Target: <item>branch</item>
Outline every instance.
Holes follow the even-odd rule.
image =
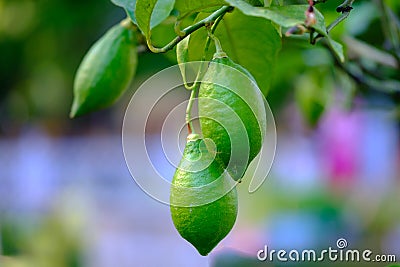
[[[232,11],[233,8],[229,6],[223,6],[209,16],[202,20],[182,30],[182,35],[177,36],[169,43],[163,47],[161,48],[155,47],[151,44],[151,40],[149,39],[147,40],[147,44],[150,50],[155,53],[164,53],[170,50],[186,37],[195,31],[203,27],[211,24],[219,17],[223,15],[228,12]]]
[[[335,27],[347,18],[350,14],[350,10],[348,11],[341,12],[343,13],[334,21],[329,25],[328,25],[326,29],[328,34],[334,27]]]
[[[343,21],[349,16],[352,9],[353,9],[352,5],[355,0],[345,0],[341,5],[336,8],[336,11],[342,13],[338,18],[329,25],[328,25],[326,29],[328,35],[330,31]],[[314,44],[315,44],[318,39],[324,37],[321,33],[314,37],[316,38],[311,38],[311,43]]]
[[[338,12],[342,12],[342,13],[346,12],[350,12],[353,8],[352,9],[352,5],[355,0],[345,0],[342,4],[337,7],[336,11]]]
[[[349,16],[350,13],[353,8],[352,5],[355,0],[345,0],[341,5],[337,7],[336,11],[342,13],[339,17],[328,26],[327,27],[327,33],[328,33],[335,27]]]

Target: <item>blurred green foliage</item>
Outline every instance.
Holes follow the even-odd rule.
[[[38,121],[54,121],[58,124],[76,123],[80,126],[86,126],[92,115],[72,122],[67,118],[72,100],[72,87],[74,75],[79,64],[89,47],[112,26],[125,17],[125,12],[106,0],[97,1],[93,0],[80,1],[74,0],[33,1],[29,0],[0,0],[0,135],[9,132],[11,127],[19,128],[28,123],[34,123]],[[334,59],[321,43],[311,46],[306,40],[299,38],[283,38],[283,48],[279,56],[275,76],[268,98],[273,110],[277,110],[295,97],[296,86],[311,87],[319,82],[323,88],[334,88],[346,97],[342,105],[349,106],[357,90],[356,84],[345,73],[334,66]],[[56,262],[49,266],[80,266],[76,241],[69,239],[62,223],[51,217],[42,220],[38,226],[28,233],[14,221],[0,221],[1,249],[6,256],[27,255],[44,262],[48,260],[47,254],[49,250],[62,264]],[[350,36],[368,44],[381,51],[388,51],[390,47],[384,36],[379,12],[373,0],[357,0],[348,19],[330,33],[334,39],[343,42],[345,36]],[[318,196],[299,200],[279,192],[267,192],[258,195],[261,199],[257,201],[251,200],[252,204],[261,203],[248,211],[249,218],[257,218],[263,214],[278,209],[296,210],[300,207],[317,212],[323,217],[336,217],[339,209],[347,204],[339,200],[331,201]],[[382,208],[378,216],[367,225],[366,232],[380,234],[397,222],[400,215],[398,207],[399,192],[394,190],[382,204]],[[174,50],[162,55],[141,51],[137,76],[132,88],[136,87],[146,77],[175,62]],[[357,57],[353,60],[367,67],[366,71],[399,80],[400,70],[377,64],[369,59]],[[173,20],[168,20],[155,28],[153,34],[154,45],[163,46],[175,36],[173,29]],[[259,262],[239,256],[216,259],[214,266],[260,266]],[[382,97],[388,107],[400,102],[399,94],[386,95],[379,92],[361,90],[360,94],[371,103]],[[328,23],[332,21],[339,15],[335,10],[340,1],[329,0],[318,6]],[[30,258],[20,259],[14,258],[8,266],[33,266]],[[390,6],[395,14],[400,15],[400,0],[386,0],[385,3]],[[101,113],[101,121],[110,121],[109,110]],[[305,0],[284,0],[283,3],[298,3],[305,4]],[[335,95],[328,95],[327,105],[331,104]],[[59,247],[51,247],[56,241]],[[122,101],[126,103],[129,97],[125,97]],[[269,266],[263,262],[261,266]]]
[[[58,123],[69,123],[67,116],[72,100],[72,90],[73,78],[79,63],[90,46],[112,26],[125,17],[125,11],[106,0],[98,1],[90,0],[82,2],[75,0],[39,1],[21,0],[0,0],[0,49],[1,53],[0,68],[0,133],[8,132],[10,128],[19,127],[25,123],[37,120],[54,121]],[[357,85],[334,66],[334,59],[320,43],[312,47],[304,38],[294,38],[283,38],[283,48],[278,59],[278,64],[274,73],[275,77],[268,99],[274,111],[295,96],[295,85],[299,80],[312,82],[321,77],[329,77],[323,80],[329,80],[327,87],[341,89],[348,100],[346,104],[351,103]],[[372,46],[381,51],[386,51],[391,47],[385,36],[379,10],[376,6],[377,1],[359,0],[354,3],[354,8],[349,18],[337,27],[330,33],[334,39],[344,43],[345,49],[349,50],[344,37],[349,36]],[[174,50],[164,55],[153,55],[151,62],[146,55],[150,53],[143,46],[138,69],[138,81],[142,72],[154,72],[161,67],[175,63]],[[361,63],[366,72],[381,77],[400,79],[398,69],[380,65],[367,58],[357,57],[352,59],[356,64]],[[164,45],[173,38],[173,19],[169,19],[154,29],[153,36],[155,45]],[[316,7],[324,14],[327,25],[340,15],[335,10],[340,1],[328,1]],[[394,14],[400,14],[400,5],[398,1],[389,0],[385,3],[391,8]],[[366,97],[372,94],[372,99],[383,94],[364,90],[359,90]],[[284,4],[304,4],[306,1],[292,0],[284,0]],[[392,94],[389,102],[399,102],[400,98],[398,94]],[[309,78],[304,76],[314,76]]]
[[[28,225],[19,221],[0,218],[0,248],[2,248],[0,259],[0,266],[9,267],[31,266],[50,267],[56,266],[61,267],[77,267],[82,266],[82,251],[80,243],[82,241],[77,238],[77,233],[71,234],[66,224],[62,222],[59,216],[48,215],[42,218],[39,222],[35,223],[34,220],[30,220],[31,224]]]
[[[20,123],[39,118],[55,118],[66,117],[72,98],[72,84],[74,75],[78,65],[90,45],[97,39],[111,26],[125,16],[123,11],[116,8],[108,1],[78,1],[74,0],[40,1],[23,0],[19,1],[9,0],[0,0],[0,48],[1,52],[0,69],[0,118],[3,128],[9,122]]]

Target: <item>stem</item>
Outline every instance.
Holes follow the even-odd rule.
[[[191,112],[193,104],[197,91],[197,90],[199,86],[197,84],[191,91],[191,93],[186,110],[186,118],[185,118],[187,125],[188,129],[188,133],[190,134],[195,133],[192,120],[191,119]]]
[[[150,50],[155,53],[164,53],[170,50],[175,46],[182,40],[193,32],[203,27],[204,26],[211,24],[219,17],[227,12],[231,11],[233,7],[227,6],[223,6],[209,16],[202,20],[190,26],[189,26],[182,30],[182,35],[177,36],[169,43],[163,47],[160,48],[152,46],[150,38],[147,39],[147,44]]]
[[[175,33],[179,36],[183,36],[185,35],[185,31],[184,33],[180,28],[180,25],[181,21],[176,21],[176,23],[174,25],[174,29]]]
[[[338,12],[342,12],[342,13],[346,12],[350,12],[352,8],[352,5],[355,0],[344,0],[344,1],[341,5],[337,7],[336,11]]]
[[[341,5],[337,7],[336,11],[342,13],[338,18],[329,25],[326,27],[327,34],[343,21],[350,15],[350,11],[353,9],[352,6],[352,5],[355,0],[345,0]],[[324,37],[322,34],[319,34],[310,42],[315,44],[318,39]]]
[[[189,87],[185,87],[189,90],[193,90],[197,84],[201,76],[202,78],[204,64],[202,64],[196,76],[194,83]],[[206,43],[204,49],[203,56],[201,59],[202,63],[203,62],[206,60],[206,56],[208,52],[210,44],[211,44],[211,39],[210,35],[208,35],[206,41]],[[215,31],[219,23],[222,19],[224,15],[223,13],[222,15],[215,20],[211,27],[211,29],[210,31],[212,35]]]
[[[310,31],[310,42],[313,46],[316,42],[317,38],[314,38],[315,29],[313,28],[311,28]]]
[[[174,30],[177,35],[180,36],[186,35],[185,34],[185,32],[181,30],[180,25],[184,19],[191,15],[192,13],[190,12],[184,15],[185,16],[179,17],[179,18],[176,22],[174,26]]]
[[[208,53],[209,48],[212,39],[210,35],[207,36],[207,37],[203,56],[202,61],[205,61],[207,53]],[[216,19],[209,32],[212,34],[214,34],[215,31],[223,17],[223,15],[222,15]]]
[[[209,34],[210,38],[214,41],[215,44],[216,52],[214,56],[215,57],[226,57],[226,53],[223,50],[220,42],[218,38],[216,38],[210,31]]]
[[[352,9],[352,5],[355,0],[345,0],[341,5],[337,7],[336,11],[342,13],[340,16],[327,27],[327,33],[328,33],[335,27],[344,20],[348,17]]]
[[[200,84],[198,80],[203,76],[204,66],[203,62],[202,64],[201,65],[194,84],[191,93],[186,110],[186,121],[188,129],[189,134],[194,133],[194,129],[193,124],[191,120],[191,112],[194,100],[197,92],[199,88]],[[210,34],[214,33],[218,25],[222,19],[226,12],[222,12],[219,17],[217,17],[212,25],[210,30]],[[204,49],[203,56],[201,61],[204,62],[205,61],[207,52],[208,52],[212,37],[208,34],[206,41],[206,43]]]
[[[334,27],[335,27],[343,21],[350,15],[350,11],[346,11],[344,12],[334,21],[329,25],[328,25],[326,29],[328,34]]]

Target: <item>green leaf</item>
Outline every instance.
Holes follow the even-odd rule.
[[[135,13],[137,20],[137,22],[138,26],[145,36],[148,38],[150,37],[151,25],[151,18],[157,2],[157,0],[151,0],[147,1],[143,0],[140,0],[136,2],[136,9]]]
[[[175,0],[147,0],[149,1],[141,0],[137,0],[136,3],[135,15],[138,26],[146,37],[147,39],[151,37],[150,36],[151,29],[158,25],[167,18],[170,14],[174,6]]]
[[[131,8],[135,9],[134,8],[136,1],[137,0],[111,0],[112,3],[118,6],[125,8]]]
[[[174,8],[175,0],[158,0],[154,8],[153,13],[151,16],[150,27],[152,29],[156,26],[158,25],[168,17],[173,9]]]
[[[261,0],[243,0],[245,1],[251,5],[254,6],[264,6],[264,2],[263,0],[259,1]]]
[[[305,12],[309,5],[297,5],[275,6],[267,8],[254,7],[242,0],[226,0],[226,2],[242,11],[245,15],[264,18],[270,20],[276,24],[286,28],[292,27],[300,24],[304,24],[305,18]],[[316,20],[316,24],[311,27],[318,33],[327,38],[327,42],[341,62],[344,62],[344,58],[343,49],[342,45],[332,40],[329,36],[326,29],[325,24],[325,20],[322,14],[315,8],[314,9]]]
[[[135,15],[135,10],[125,9],[126,12],[128,16],[131,20],[133,23],[137,25],[137,23]]]
[[[186,71],[185,64],[183,63],[187,63],[189,61],[189,57],[188,50],[190,36],[188,36],[179,43],[178,44],[176,50],[177,62],[179,65],[184,84],[186,88],[188,87],[186,77]]]
[[[197,84],[199,80],[204,74],[207,69],[208,65],[204,60],[201,64],[184,64],[190,62],[188,50],[190,37],[190,35],[184,39],[177,45],[176,50],[176,58],[179,65],[180,70],[184,85],[186,89],[190,90],[194,89]],[[186,77],[191,77],[195,77],[193,84],[189,85],[187,81],[192,79]],[[188,75],[189,72],[192,75]]]
[[[265,8],[259,7],[255,7],[249,4],[242,0],[226,0],[226,2],[242,11],[246,15],[250,16],[261,17],[270,20],[279,25],[286,28],[294,26],[300,24],[304,24],[305,18],[305,12],[309,5],[294,5],[276,6]],[[313,27],[317,32],[325,36],[327,35],[326,31],[324,18],[322,14],[314,7],[317,23]]]
[[[265,95],[268,92],[278,54],[281,48],[281,39],[271,22],[265,21],[264,19],[245,15],[236,9],[233,13],[226,14],[215,32],[216,37],[220,40],[223,49],[233,61],[245,67],[255,78],[261,90]],[[189,43],[189,56],[190,60],[200,60],[203,54],[205,42],[207,35],[206,30],[200,30],[192,34]],[[210,53],[206,58],[210,60],[212,49],[210,49]]]
[[[271,5],[273,1],[274,0],[264,0],[264,6],[268,7],[271,6]]]
[[[344,62],[345,60],[343,48],[343,46],[339,43],[333,40],[330,36],[326,36],[328,44],[335,53],[336,56],[340,62]]]
[[[127,14],[134,23],[137,24],[135,16],[135,12],[136,0],[111,0],[112,3],[120,7],[124,8]]]
[[[175,4],[175,8],[179,11],[180,15],[179,16],[180,18],[194,12],[199,12],[205,9],[208,9],[214,7],[218,8],[226,4],[225,1],[221,0],[211,0],[207,1],[191,0],[176,0]]]

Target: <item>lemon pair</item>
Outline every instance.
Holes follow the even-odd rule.
[[[260,151],[266,129],[266,118],[263,97],[251,74],[241,66],[233,62],[225,53],[217,52],[209,65],[200,85],[198,105],[200,123],[203,139],[198,135],[189,135],[182,159],[176,171],[172,181],[170,201],[172,219],[176,228],[182,237],[191,243],[201,255],[205,256],[230,232],[236,220],[238,209],[238,201],[235,181],[240,180],[243,176],[248,166]]]

